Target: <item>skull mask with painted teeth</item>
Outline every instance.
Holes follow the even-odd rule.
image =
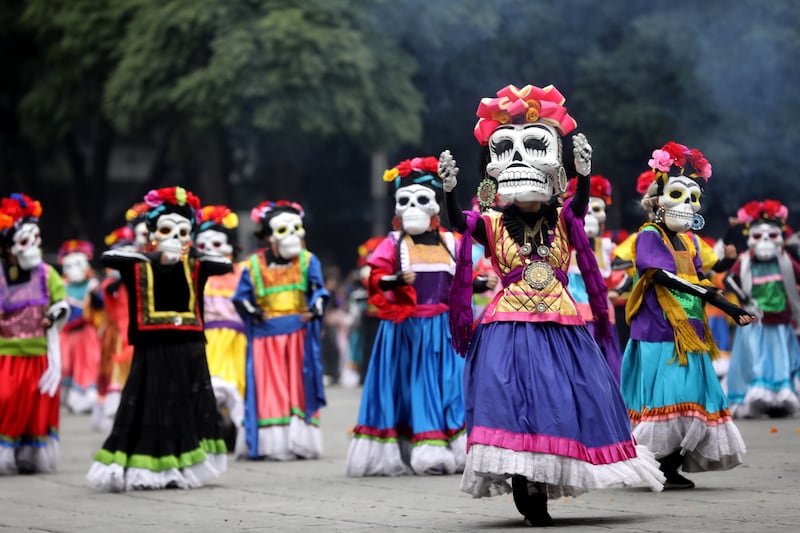
[[[492,134],[488,141],[489,161],[486,167],[487,174],[497,180],[499,197],[502,203],[541,201],[545,202],[564,191],[566,184],[566,176],[563,164],[561,139],[556,129],[546,124],[536,123],[499,126]]]
[[[777,225],[762,222],[751,225],[748,231],[748,246],[758,260],[765,261],[773,259],[781,252],[784,243],[782,230]]]
[[[306,234],[303,224],[302,217],[298,214],[289,211],[285,211],[277,214],[270,218],[268,223],[271,233],[269,240],[277,254],[285,260],[291,259],[298,256],[304,247],[304,239]]]
[[[12,245],[9,252],[16,257],[19,267],[23,270],[31,270],[39,265],[42,261],[41,248],[41,236],[38,224],[31,222],[24,222],[14,233],[12,239]]]
[[[395,194],[395,214],[401,218],[403,230],[410,235],[419,235],[431,229],[431,221],[432,217],[439,214],[440,208],[436,198],[436,193],[428,187],[416,184],[412,184],[398,189]]]
[[[664,210],[663,221],[670,230],[677,232],[684,232],[691,229],[695,215],[700,209],[701,205],[700,200],[703,191],[694,179],[680,175],[678,176],[670,176],[663,188],[663,192],[658,198],[658,205]]]

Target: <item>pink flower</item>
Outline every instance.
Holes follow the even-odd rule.
[[[661,171],[668,172],[672,166],[673,158],[671,154],[664,150],[654,150],[652,153],[652,158],[648,162],[648,164],[652,169]]]

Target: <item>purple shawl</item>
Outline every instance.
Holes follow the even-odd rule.
[[[449,323],[453,347],[461,356],[465,355],[469,346],[472,334],[473,313],[472,308],[472,295],[473,291],[472,278],[472,235],[480,217],[479,213],[472,211],[466,211],[466,228],[462,235],[456,258],[456,268],[449,294]]]

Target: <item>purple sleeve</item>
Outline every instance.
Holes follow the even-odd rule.
[[[660,269],[674,273],[676,270],[676,264],[673,256],[667,247],[663,242],[659,233],[655,231],[644,230],[640,232],[636,238],[636,267],[637,271],[641,276],[647,269]]]

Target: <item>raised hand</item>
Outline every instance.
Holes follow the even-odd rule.
[[[591,172],[591,166],[592,148],[584,134],[578,133],[573,136],[573,151],[575,168],[578,174],[584,176],[589,176]]]
[[[443,182],[443,187],[445,192],[451,192],[457,186],[457,175],[460,169],[456,166],[456,162],[449,150],[445,150],[440,154],[438,168],[438,173]]]

